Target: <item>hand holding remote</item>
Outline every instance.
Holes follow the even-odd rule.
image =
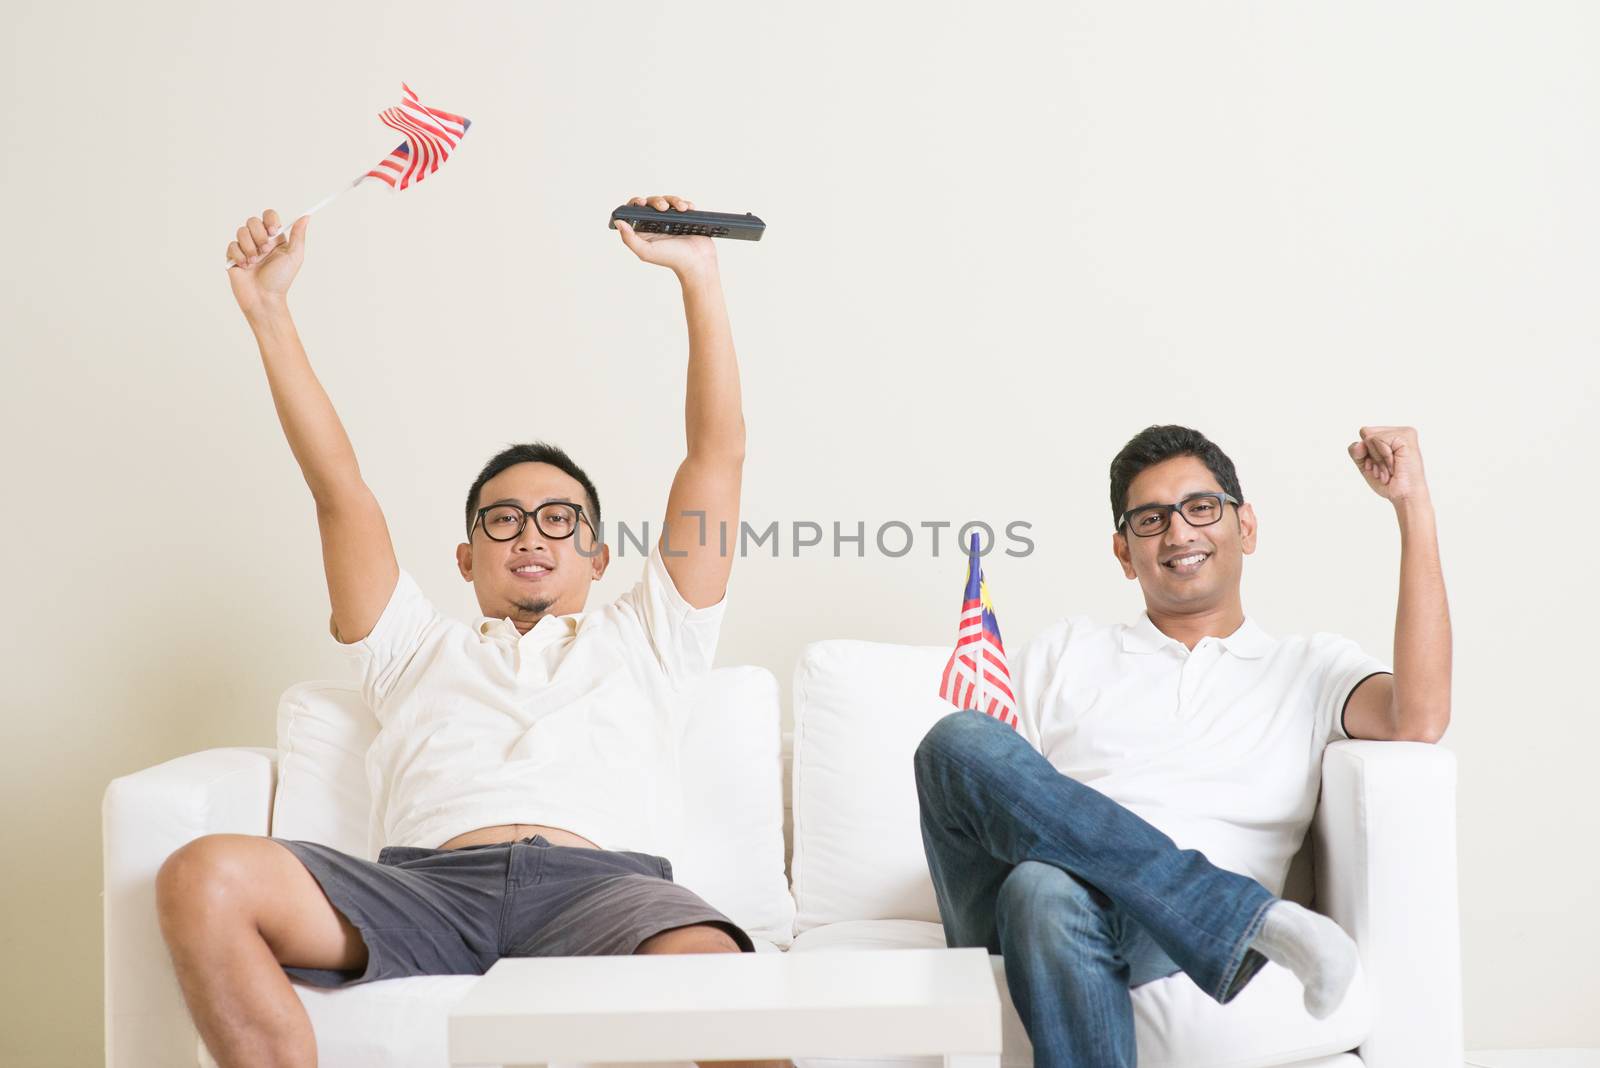
[[[656,233],[638,233],[626,220],[617,219],[614,224],[626,246],[642,261],[669,268],[680,277],[715,273],[717,269],[717,255],[712,239],[702,235],[672,235]],[[663,212],[669,211],[686,212],[693,210],[693,203],[677,196],[634,197],[627,203],[631,206],[650,207]]]

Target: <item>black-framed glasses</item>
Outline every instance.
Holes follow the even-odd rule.
[[[1118,530],[1126,529],[1138,537],[1152,537],[1168,531],[1173,513],[1181,513],[1186,522],[1195,527],[1211,526],[1222,518],[1226,504],[1239,505],[1239,501],[1229,494],[1222,492],[1203,492],[1192,494],[1173,504],[1141,506],[1124,512],[1118,523]]]
[[[547,538],[559,540],[571,537],[575,534],[580,521],[589,526],[591,533],[598,537],[593,524],[579,504],[563,501],[547,501],[528,511],[517,505],[504,503],[479,508],[474,525],[482,527],[487,537],[495,541],[511,541],[524,532],[529,516],[533,518],[537,530]]]

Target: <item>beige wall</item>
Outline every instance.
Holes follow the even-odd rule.
[[[592,470],[614,519],[655,518],[681,444],[682,325],[670,277],[632,261],[602,222],[633,192],[680,191],[707,207],[764,214],[772,230],[761,245],[722,248],[751,426],[745,513],[754,522],[1031,521],[1037,552],[988,565],[1005,632],[1014,645],[1068,612],[1127,619],[1140,604],[1107,553],[1106,462],[1123,440],[1149,421],[1189,421],[1230,449],[1262,519],[1262,546],[1247,568],[1247,608],[1273,632],[1333,629],[1388,654],[1399,548],[1390,509],[1364,488],[1343,450],[1364,421],[1418,425],[1438,506],[1456,626],[1461,883],[1469,1046],[1599,1045],[1594,798],[1595,405],[1600,229],[1600,16],[1592,5],[1223,4],[975,6],[675,5],[603,12],[598,5],[55,5],[10,5],[0,263],[6,324],[0,438],[7,488],[0,798],[6,808],[0,1063],[91,1064],[100,1046],[99,795],[110,778],[204,746],[271,743],[274,697],[292,681],[334,672],[313,516],[217,261],[237,221],[269,204],[301,208],[378,159],[390,139],[373,118],[407,78],[428,100],[476,121],[457,162],[411,193],[360,189],[317,217],[295,301],[305,340],[388,514],[400,557],[426,590],[463,615],[474,607],[451,565],[463,489],[486,456],[506,441],[542,436],[567,444]],[[786,678],[804,641],[837,635],[933,644],[950,639],[963,565],[922,543],[905,559],[751,558],[737,568],[721,662],[763,664]],[[595,594],[608,598],[636,573],[627,559]]]

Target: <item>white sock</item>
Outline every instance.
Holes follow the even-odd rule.
[[[1321,1019],[1331,1015],[1341,1003],[1354,977],[1358,963],[1358,950],[1352,939],[1332,920],[1292,902],[1281,900],[1269,907],[1259,933],[1250,945],[1270,960],[1291,970],[1304,986],[1304,1006],[1313,1017]]]

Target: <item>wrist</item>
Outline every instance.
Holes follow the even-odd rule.
[[[1403,526],[1421,523],[1432,523],[1434,516],[1434,509],[1429,496],[1425,490],[1393,502],[1397,517]]]
[[[717,260],[711,259],[689,265],[674,268],[675,275],[685,291],[713,289],[720,285],[720,276]]]
[[[253,329],[257,330],[290,321],[291,317],[285,294],[278,294],[261,297],[246,304],[241,304],[241,309],[247,321]]]

